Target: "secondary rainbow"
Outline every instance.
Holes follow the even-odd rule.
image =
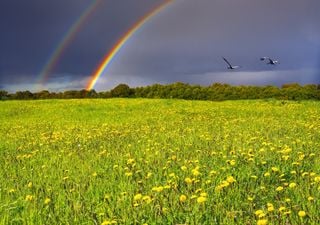
[[[174,1],[175,0],[166,0],[165,2],[156,7],[138,21],[120,38],[112,48],[105,56],[104,58],[95,71],[90,77],[90,78],[86,86],[86,90],[88,91],[92,89],[93,89],[99,78],[110,64],[112,60],[115,56],[129,39],[133,36],[136,31],[140,28],[150,19],[156,15]]]
[[[63,53],[69,44],[71,43],[75,36],[81,29],[86,22],[91,16],[98,8],[100,4],[104,0],[94,0],[83,12],[80,16],[72,25],[68,30],[61,40],[59,42],[57,46],[51,55],[42,69],[40,73],[36,82],[37,85],[39,85],[43,86],[47,80],[52,71],[61,57]]]

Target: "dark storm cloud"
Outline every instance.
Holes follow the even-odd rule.
[[[180,1],[175,5],[172,13],[168,12],[162,19],[156,21],[153,27],[146,28],[144,35],[139,36],[123,55],[124,62],[135,60],[138,62],[133,65],[139,65],[139,61],[150,60],[150,56],[156,62],[163,63],[162,59],[164,55],[173,60],[167,60],[168,69],[174,66],[185,71],[188,68],[199,67],[199,63],[203,65],[200,68],[211,67],[209,71],[216,70],[223,70],[225,66],[220,56],[230,57],[233,62],[244,66],[246,70],[260,70],[260,64],[255,61],[265,55],[278,58],[282,61],[283,66],[278,69],[293,69],[314,64],[315,53],[320,43],[319,37],[320,31],[319,23],[320,15],[313,9],[318,5],[320,7],[319,1],[315,0],[302,1],[298,0],[270,0],[266,1],[244,0],[239,1],[233,0],[205,0],[199,1],[193,1]],[[150,65],[150,72],[154,70],[155,63],[145,63],[144,67]],[[135,55],[141,56],[132,58],[131,52]],[[310,40],[314,34],[313,42]]]
[[[110,88],[119,83],[128,83],[134,86],[156,83],[167,83],[179,81],[206,85],[215,82],[224,82],[234,84],[274,84],[279,85],[287,82],[320,83],[320,16],[319,12],[320,0],[270,0],[264,1],[248,0],[177,0],[175,2],[149,21],[130,39],[116,56],[102,77],[98,80],[97,89]],[[25,81],[31,88],[33,80],[39,72],[56,45],[75,20],[92,1],[86,0],[59,0],[53,1],[31,0],[27,1],[13,0],[2,0],[0,4],[0,26],[1,34],[0,48],[0,83],[11,83],[22,86]],[[133,24],[161,0],[105,0],[94,14],[85,24],[65,51],[51,75],[47,87],[53,89],[77,87],[84,85],[88,77],[106,53]],[[272,67],[259,60],[260,56],[269,56],[279,60],[281,64]],[[222,56],[227,57],[233,64],[242,66],[241,70],[228,72]],[[73,85],[64,84],[59,87],[63,80]]]
[[[14,83],[21,82],[26,75],[29,81],[36,78],[51,54],[59,42],[74,23],[85,10],[89,6],[94,2],[91,0],[57,0],[53,1],[33,0],[24,1],[16,0],[2,0],[0,3],[0,28],[1,32],[0,43],[0,83]],[[65,50],[53,72],[52,77],[60,77],[64,74],[74,75],[74,79],[81,78],[92,72],[99,62],[120,36],[139,18],[162,0],[137,0],[133,1],[129,0],[116,1],[112,0],[101,0],[99,7],[83,26],[74,38],[72,43]]]

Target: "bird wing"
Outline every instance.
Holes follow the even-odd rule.
[[[228,62],[228,60],[226,58],[222,57],[225,62],[231,67],[233,66]]]
[[[274,61],[270,58],[268,58],[268,59],[270,63],[274,63]]]

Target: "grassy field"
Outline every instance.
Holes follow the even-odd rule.
[[[284,224],[320,224],[320,102],[240,101],[215,102],[172,100],[111,99],[107,100],[76,100],[10,101],[0,102],[0,224],[189,224]]]

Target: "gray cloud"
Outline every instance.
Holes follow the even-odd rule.
[[[162,13],[161,18],[149,22],[139,33],[135,35],[127,46],[119,54],[106,73],[131,73],[133,77],[142,73],[157,76],[163,72],[177,74],[189,74],[200,73],[223,72],[227,68],[220,56],[228,57],[234,64],[242,65],[244,71],[273,71],[277,70],[284,71],[290,70],[315,69],[319,60],[318,54],[320,42],[318,38],[320,31],[319,27],[320,15],[313,9],[320,4],[317,0],[285,0],[281,1],[273,0],[266,1],[246,0],[220,0],[216,1],[208,0],[194,1],[179,1],[169,9]],[[281,64],[273,68],[259,61],[260,56],[269,56],[280,60]]]
[[[126,43],[104,74],[98,81],[96,89],[109,89],[119,83],[128,83],[133,86],[156,83],[167,83],[179,81],[206,85],[216,81],[234,84],[274,84],[279,85],[285,82],[320,83],[320,15],[318,11],[320,4],[319,0],[270,0],[266,1],[246,0],[177,0],[172,5],[150,20]],[[1,33],[0,50],[0,87],[22,88],[26,87],[31,88],[45,62],[65,33],[92,1],[88,0],[58,0],[49,2],[38,0],[21,1],[17,0],[2,0],[0,4],[0,27]],[[65,51],[52,72],[46,89],[83,88],[89,75],[120,37],[142,16],[162,0],[124,0],[118,1],[104,0],[99,8],[85,24]],[[269,66],[259,60],[260,56],[269,56],[279,60],[282,63],[274,67]],[[227,57],[233,64],[242,66],[241,70],[229,73],[221,56]]]

